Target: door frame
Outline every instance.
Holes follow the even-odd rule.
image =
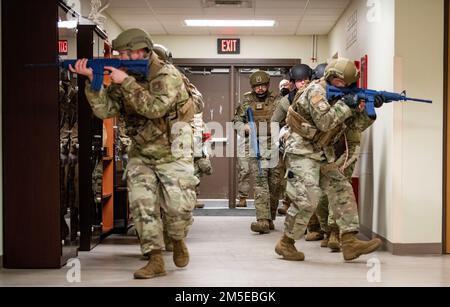
[[[450,14],[450,0],[444,0],[444,135],[443,176],[443,231],[443,254],[450,254],[450,123],[449,125],[450,117],[450,81],[449,77],[450,65],[450,55],[449,51],[450,47],[450,42],[449,38],[450,30],[450,24],[449,20]]]
[[[225,67],[230,69],[230,97],[232,105],[229,116],[230,120],[233,118],[236,105],[235,85],[237,70],[241,67],[250,67],[254,66],[269,67],[277,67],[281,66],[290,67],[301,63],[301,59],[226,59],[212,58],[208,59],[186,58],[174,58],[173,61],[174,65],[181,66],[204,67],[219,67],[223,68]],[[237,194],[236,183],[236,166],[237,160],[235,156],[233,159],[229,159],[228,163],[229,173],[229,208],[232,209],[236,208],[236,198]]]

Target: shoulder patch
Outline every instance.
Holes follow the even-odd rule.
[[[315,105],[319,103],[320,102],[325,100],[325,97],[321,94],[314,94],[316,95],[312,96],[311,101],[313,105]]]

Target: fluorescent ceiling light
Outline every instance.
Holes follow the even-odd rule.
[[[185,25],[193,27],[273,27],[276,21],[272,20],[185,20]]]
[[[70,20],[68,21],[59,21],[58,24],[58,28],[62,28],[73,29],[77,27],[78,21],[79,20]]]

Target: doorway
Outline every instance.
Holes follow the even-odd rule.
[[[235,208],[237,188],[236,158],[226,156],[227,147],[236,145],[234,131],[227,131],[227,123],[232,121],[236,107],[240,102],[244,93],[250,91],[249,78],[251,73],[259,69],[268,71],[271,76],[271,91],[278,94],[278,84],[285,76],[291,67],[300,63],[300,60],[257,60],[191,59],[174,59],[174,64],[181,69],[204,96],[205,106],[203,116],[205,123],[215,122],[220,124],[222,131],[213,131],[212,144],[215,152],[223,152],[223,156],[211,158],[213,169],[213,175],[201,178],[199,200],[204,200],[224,203],[226,207]]]

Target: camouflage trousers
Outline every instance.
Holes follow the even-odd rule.
[[[335,232],[339,232],[339,227],[336,221],[333,210],[332,206],[329,205],[328,198],[325,192],[320,199],[316,212],[317,217],[319,221],[321,229],[326,233]],[[344,174],[346,178],[351,185],[351,180],[356,163],[356,161],[345,169]],[[323,168],[322,169],[322,173],[324,173]],[[353,194],[353,188],[352,192]]]
[[[198,183],[198,179],[194,175],[194,168],[192,158],[181,159],[174,162],[156,165],[149,165],[145,163],[138,157],[131,157],[127,166],[127,182],[129,193],[130,210],[139,236],[142,254],[146,254],[154,250],[161,250],[164,248],[163,231],[163,224],[160,213],[164,213],[164,225],[170,238],[176,240],[181,240],[186,237],[189,227],[193,223],[192,212],[196,203],[196,197],[195,188]]]
[[[238,162],[237,164],[238,180],[238,197],[241,198],[247,198],[249,197],[250,187],[250,179],[251,173],[250,166],[252,157],[239,157],[237,158]]]
[[[255,197],[255,202],[256,216],[257,220],[263,219],[272,220],[276,220],[276,213],[280,197],[283,169],[282,165],[280,160],[277,166],[273,168],[263,168],[261,176],[259,175],[258,164],[258,160],[255,158],[250,158],[250,170],[252,174],[256,174],[254,191]]]
[[[317,209],[321,197],[326,196],[334,214],[334,216],[342,234],[346,233],[359,231],[359,222],[356,202],[352,188],[346,177],[338,170],[329,171],[325,174],[321,174],[321,168],[325,163],[299,155],[287,154],[286,159],[288,174],[288,178],[286,191],[288,196],[292,202],[285,219],[285,234],[292,239],[297,240],[303,236],[306,228],[311,217]]]
[[[279,195],[280,199],[282,199],[285,204],[290,204],[290,201],[286,193],[287,179],[285,175],[286,173],[286,163],[282,155],[280,155],[280,163],[282,163],[280,167],[281,167],[281,172],[282,176],[280,186],[280,191]]]
[[[334,214],[333,209],[329,204],[327,196],[326,197],[325,192],[320,198],[318,206],[316,210],[316,215],[320,224],[320,226],[321,230],[328,234],[332,232],[339,232],[339,228],[334,217]]]

